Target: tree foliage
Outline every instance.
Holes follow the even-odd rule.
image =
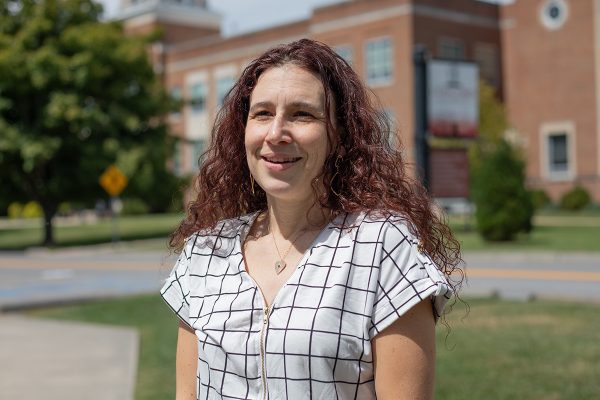
[[[477,141],[469,150],[469,160],[471,168],[475,170],[479,168],[483,158],[485,158],[485,152],[493,151],[502,139],[509,126],[504,106],[498,99],[494,88],[481,79],[479,86],[479,136]]]
[[[61,201],[87,201],[104,195],[98,183],[98,177],[109,164],[127,164],[127,174],[131,180],[139,170],[151,168],[163,171],[170,147],[166,145],[166,127],[160,116],[168,112],[171,103],[154,72],[146,53],[147,38],[125,36],[121,24],[99,22],[102,7],[90,0],[0,0],[0,176],[3,185],[13,186],[13,193],[38,201],[43,208],[47,227],[45,243],[52,244],[52,219]]]
[[[473,174],[473,197],[476,207],[476,213],[477,229],[484,239],[491,241],[504,241],[513,240],[519,232],[529,232],[532,227],[531,221],[533,214],[533,205],[529,191],[525,187],[525,164],[518,154],[507,141],[501,140],[491,152],[487,153],[480,166]]]
[[[472,198],[476,207],[476,215],[477,229],[484,239],[492,241],[502,241],[513,240],[519,232],[529,232],[532,228],[532,220],[534,209],[530,192],[525,188],[525,162],[519,150],[503,138],[508,126],[506,115],[503,105],[496,98],[494,89],[481,81],[480,88],[480,119],[479,123],[480,135],[477,141],[471,146],[469,154]]]

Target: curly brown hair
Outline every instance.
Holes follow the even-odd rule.
[[[386,214],[397,213],[406,218],[410,228],[420,239],[426,251],[439,268],[449,279],[456,293],[462,281],[460,246],[441,216],[436,212],[432,201],[424,187],[409,174],[401,150],[390,145],[389,136],[391,132],[387,118],[374,103],[369,92],[349,64],[328,46],[315,40],[304,39],[270,49],[248,65],[226,97],[213,126],[211,145],[203,157],[203,163],[193,184],[198,196],[189,204],[188,214],[171,237],[170,246],[179,250],[188,236],[199,230],[214,227],[218,221],[268,208],[266,194],[257,184],[253,190],[245,154],[244,133],[250,105],[250,96],[261,74],[270,68],[292,64],[311,72],[321,80],[325,94],[325,110],[329,115],[333,104],[335,126],[330,115],[326,117],[328,133],[337,137],[319,178],[326,190],[319,190],[314,183],[313,188],[319,205],[331,211],[331,219],[343,212],[376,212]]]

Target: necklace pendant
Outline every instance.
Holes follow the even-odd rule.
[[[278,275],[286,268],[286,264],[284,260],[280,260],[275,263],[275,271]]]

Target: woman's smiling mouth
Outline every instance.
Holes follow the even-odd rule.
[[[261,160],[265,161],[266,168],[274,172],[278,172],[286,170],[290,168],[297,162],[303,158],[301,157],[282,156],[276,155],[268,156],[261,156]]]
[[[297,161],[301,159],[301,157],[297,157],[277,156],[261,156],[262,159],[270,163],[281,164],[292,163]]]

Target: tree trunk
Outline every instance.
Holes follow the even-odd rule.
[[[42,245],[48,247],[55,245],[54,239],[53,222],[53,218],[56,212],[56,207],[50,204],[42,204],[42,207],[44,215],[44,240]]]

